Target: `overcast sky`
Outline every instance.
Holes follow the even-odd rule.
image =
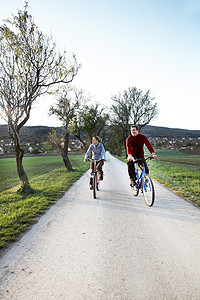
[[[92,95],[96,101],[109,105],[111,101],[111,96],[129,87],[134,86],[145,91],[150,90],[159,107],[159,116],[150,123],[151,125],[171,127],[173,128],[200,129],[200,4],[200,0],[113,0],[39,0],[29,0],[29,12],[34,18],[41,31],[48,35],[52,33],[60,49],[65,49],[70,53],[75,53],[78,61],[82,67],[73,83]],[[45,97],[40,99],[31,113],[30,119],[26,125],[36,125],[59,126],[59,122],[53,117],[48,117],[48,108],[52,103],[50,98]],[[12,13],[16,14],[18,8],[23,9],[24,1],[18,0],[0,0],[0,15],[1,25],[3,19],[10,18]],[[0,119],[1,124],[5,123]]]

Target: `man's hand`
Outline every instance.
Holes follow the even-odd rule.
[[[157,159],[157,157],[155,153],[155,152],[152,153],[153,159]]]
[[[134,163],[135,159],[134,158],[130,153],[127,158],[128,161],[133,161]]]
[[[86,163],[86,159],[84,159],[84,163]]]

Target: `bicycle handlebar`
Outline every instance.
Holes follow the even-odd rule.
[[[91,161],[91,162],[94,162],[95,161],[97,162],[103,159],[95,160],[95,159],[87,158],[86,161]],[[103,160],[104,160],[104,159]]]
[[[142,158],[136,159],[132,162],[134,163],[137,163],[144,159],[144,160],[148,160],[149,159],[150,160],[155,159],[151,156],[146,158],[144,157],[140,157]]]

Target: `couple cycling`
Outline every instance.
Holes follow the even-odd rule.
[[[139,134],[139,127],[136,125],[132,125],[131,128],[131,135],[127,138],[126,143],[127,153],[128,157],[127,158],[128,162],[127,163],[129,176],[130,178],[130,183],[131,185],[135,183],[136,182],[136,178],[134,160],[139,158],[140,160],[139,165],[141,166],[145,166],[145,170],[148,175],[149,171],[145,158],[144,160],[144,144],[146,145],[149,151],[152,155],[155,160],[157,157],[152,146],[151,145],[149,141],[145,135]],[[101,143],[101,139],[97,136],[96,136],[92,138],[92,143],[89,147],[85,155],[84,163],[86,161],[89,156],[90,152],[92,152],[92,158],[98,161],[97,164],[97,170],[99,171],[100,175],[100,180],[103,180],[103,172],[102,167],[104,163],[105,160],[106,163],[106,156],[103,144]],[[93,187],[92,185],[93,181],[92,177],[94,170],[94,162],[91,162],[91,170],[90,185],[90,189],[94,188]]]

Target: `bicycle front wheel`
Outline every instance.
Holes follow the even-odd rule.
[[[154,186],[152,180],[149,175],[145,175],[143,181],[142,192],[143,190],[143,196],[146,204],[150,207],[154,204],[155,197],[155,193]]]
[[[99,175],[98,173],[96,176],[96,183],[97,191],[99,191],[100,186],[100,182]]]
[[[93,196],[95,200],[96,198],[96,175],[94,172],[93,179]]]

